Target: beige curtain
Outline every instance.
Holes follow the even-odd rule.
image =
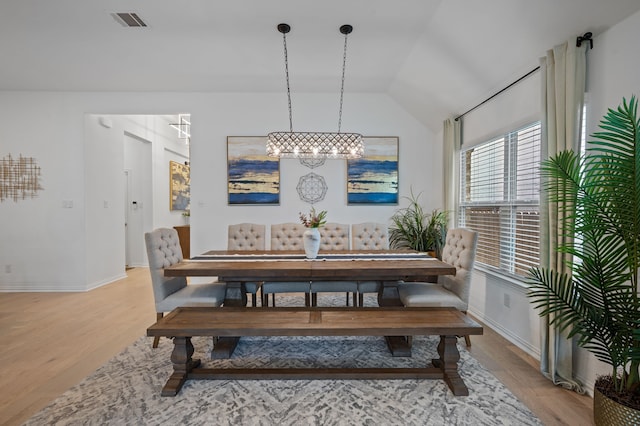
[[[574,40],[555,47],[547,52],[547,56],[540,59],[542,90],[542,146],[541,155],[544,160],[558,152],[569,149],[580,152],[580,128],[584,101],[586,66],[586,50],[589,43],[585,43],[580,47],[576,47]],[[542,317],[541,330],[541,372],[556,384],[583,393],[583,387],[573,378],[573,349],[572,341],[568,339],[565,332],[560,332],[549,324],[551,317]],[[548,204],[544,190],[541,196],[541,239],[540,262],[541,266],[559,271],[570,272],[566,262],[572,259],[566,254],[558,253],[555,249],[560,243],[564,243],[558,220],[559,216],[558,209]]]
[[[459,182],[458,161],[461,143],[461,120],[448,119],[444,121],[443,144],[443,183],[444,205],[445,211],[449,212],[449,228],[453,228],[456,222],[455,217],[457,211]]]

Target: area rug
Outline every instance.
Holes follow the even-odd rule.
[[[169,358],[174,345],[169,339],[162,339],[157,349],[151,349],[151,338],[142,337],[80,383],[66,392],[29,420],[26,425],[379,425],[541,425],[540,421],[508,390],[465,350],[463,338],[458,345],[460,352],[459,373],[469,389],[470,396],[454,396],[442,380],[189,380],[176,397],[161,397],[160,392],[173,369]],[[319,367],[411,367],[422,366],[436,356],[437,337],[414,337],[413,354],[411,358],[395,358],[391,356],[382,337],[252,337],[242,338],[230,360],[209,360],[212,340],[208,338],[194,338],[195,358],[201,358],[204,367],[244,366],[249,367]],[[344,303],[344,295],[320,299],[326,305]],[[295,305],[298,301],[281,298],[279,305]]]

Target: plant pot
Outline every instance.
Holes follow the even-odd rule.
[[[595,387],[594,392],[594,422],[596,426],[611,426],[632,425],[636,425],[640,424],[640,410],[636,410],[621,404],[607,397]]]
[[[306,257],[310,259],[315,259],[318,253],[320,245],[320,233],[318,228],[308,228],[303,234],[303,240],[305,252]]]

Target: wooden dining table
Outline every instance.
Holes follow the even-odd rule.
[[[322,252],[314,259],[307,259],[302,251],[243,251],[213,250],[163,269],[165,276],[204,277],[216,277],[227,284],[224,306],[243,307],[247,305],[245,282],[284,281],[299,282],[319,280],[324,281],[380,281],[382,285],[378,295],[378,305],[382,307],[403,306],[398,293],[399,281],[411,281],[428,280],[432,277],[440,275],[455,275],[456,271],[455,267],[423,253],[407,251],[370,251],[358,250]],[[410,344],[400,336],[387,336],[387,343],[394,356],[411,356]],[[219,345],[217,357],[225,357],[233,351],[235,344],[227,342],[230,346],[225,351],[224,344]]]
[[[216,277],[227,284],[224,306],[244,307],[248,303],[244,283],[249,282],[278,281],[381,281],[383,285],[378,297],[378,305],[383,306],[402,306],[397,289],[398,281],[413,281],[426,280],[439,275],[455,275],[456,271],[455,267],[423,253],[408,251],[397,251],[385,250],[377,251],[355,250],[320,253],[316,259],[306,259],[303,251],[246,251],[212,250],[166,268],[163,273],[169,277],[181,276],[190,277]]]

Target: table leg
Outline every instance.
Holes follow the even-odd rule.
[[[382,281],[382,284],[378,293],[378,305],[382,307],[392,307],[403,306],[399,296],[398,287],[398,281]],[[411,340],[409,336],[384,336],[388,347],[394,357],[411,357]]]
[[[242,307],[246,307],[247,303],[246,288],[244,282],[232,281],[226,281],[226,293],[225,295],[224,306]]]
[[[443,373],[445,381],[455,396],[467,396],[469,393],[468,389],[458,373],[457,364],[460,358],[459,352],[457,348],[457,336],[440,336],[440,341],[437,349],[440,357],[439,359],[433,359],[432,364],[436,367],[441,369]]]
[[[380,307],[384,307],[403,306],[399,296],[398,287],[398,281],[382,281],[382,284],[378,293],[378,304]]]
[[[202,362],[198,359],[192,359],[194,348],[189,337],[174,337],[174,348],[171,355],[171,360],[173,364],[174,370],[172,374],[162,389],[161,396],[175,396],[180,390],[187,378],[189,373],[195,368],[199,367]]]

